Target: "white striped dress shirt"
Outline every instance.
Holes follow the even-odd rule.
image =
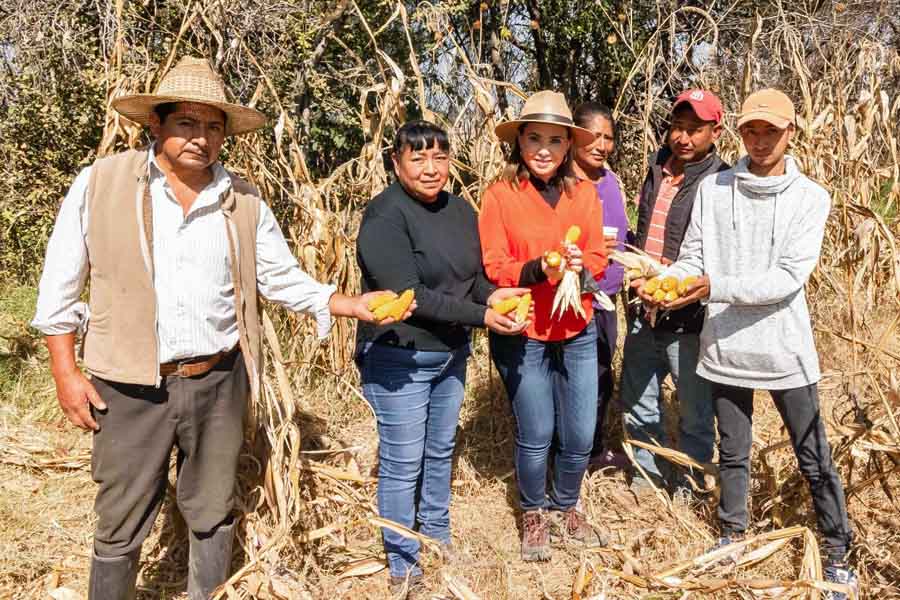
[[[232,348],[239,340],[225,221],[220,202],[231,185],[230,177],[220,163],[214,163],[214,179],[198,196],[185,216],[154,156],[151,145],[148,164],[153,220],[154,284],[157,298],[159,363],[212,354]],[[87,305],[79,300],[89,272],[87,189],[91,171],[89,166],[78,175],[63,202],[48,245],[44,269],[40,283],[36,314],[31,325],[46,335],[57,335],[82,329],[90,317]],[[331,324],[328,302],[336,287],[319,283],[303,272],[292,254],[268,205],[261,201],[256,243],[257,287],[262,296],[293,311],[310,313],[316,317],[319,338],[327,337]]]

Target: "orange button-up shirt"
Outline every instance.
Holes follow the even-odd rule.
[[[495,182],[484,193],[479,221],[483,260],[487,276],[496,285],[505,287],[518,285],[523,266],[530,260],[541,257],[545,251],[559,249],[570,225],[578,225],[583,233],[577,244],[582,251],[584,267],[596,277],[600,277],[608,264],[604,245],[602,207],[597,198],[594,185],[587,181],[579,182],[570,194],[563,191],[558,204],[553,209],[527,179],[514,184],[504,181]],[[556,285],[544,281],[531,287],[534,304],[535,319],[524,334],[529,338],[545,341],[555,341],[573,338],[585,328],[593,315],[591,294],[584,294],[581,301],[587,318],[581,318],[570,309],[560,317],[554,318],[550,316]]]

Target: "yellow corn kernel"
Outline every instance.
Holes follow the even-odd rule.
[[[658,303],[660,303],[664,301],[665,300],[666,292],[661,289],[657,289],[653,294],[652,296],[654,301]]]
[[[576,225],[571,225],[567,231],[564,238],[566,243],[573,244],[577,242],[581,236],[581,231],[580,227]]]
[[[666,302],[672,302],[678,299],[678,297],[679,297],[677,292],[673,290],[666,292],[663,299]]]
[[[646,282],[644,286],[644,290],[646,294],[652,295],[660,289],[660,279],[657,277],[653,277]]]

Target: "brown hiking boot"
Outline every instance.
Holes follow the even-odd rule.
[[[389,589],[392,600],[416,600],[424,597],[425,588],[422,574],[411,574],[407,577],[398,577],[390,576]]]
[[[550,531],[553,542],[568,545],[574,544],[589,547],[600,547],[608,545],[608,537],[588,522],[585,516],[575,506],[564,511],[553,511],[550,527]]]
[[[540,510],[532,510],[524,512],[522,526],[522,534],[521,553],[523,561],[545,561],[551,558],[550,538],[549,525],[544,513]]]

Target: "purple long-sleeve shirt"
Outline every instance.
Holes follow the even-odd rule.
[[[615,174],[611,170],[606,169],[602,178],[595,185],[597,193],[603,208],[603,226],[618,227],[617,239],[620,243],[619,249],[624,251],[624,243],[628,229],[628,223],[625,211],[625,206],[620,184]],[[615,295],[622,287],[624,276],[624,268],[621,264],[610,261],[603,275],[598,281],[600,289],[609,296]]]

